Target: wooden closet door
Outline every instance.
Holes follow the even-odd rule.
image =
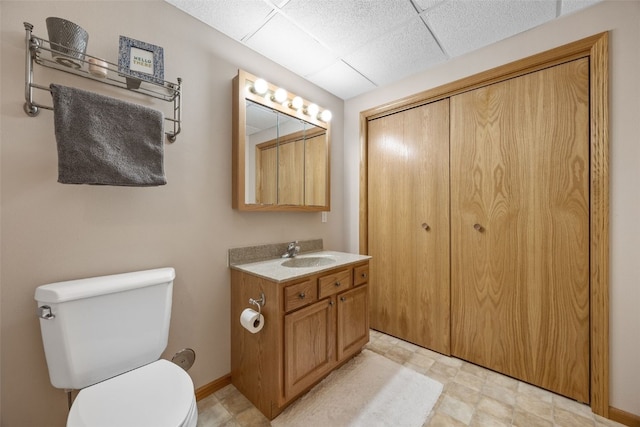
[[[564,64],[451,97],[451,135],[452,355],[479,364],[583,402],[589,402],[589,64],[586,58]]]
[[[449,231],[449,100],[445,99],[437,102],[376,119],[368,122],[368,163],[369,167],[368,186],[368,254],[372,256],[370,289],[371,321],[372,328],[449,355],[450,320]]]

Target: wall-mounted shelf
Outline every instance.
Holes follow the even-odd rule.
[[[33,27],[31,23],[24,22],[26,37],[25,86],[25,99],[24,110],[29,116],[34,117],[38,115],[40,109],[53,110],[53,107],[35,102],[33,96],[33,89],[49,91],[49,87],[34,82],[33,71],[35,64],[67,73],[148,96],[168,102],[173,102],[173,118],[165,117],[165,120],[172,122],[172,132],[165,132],[169,141],[174,142],[181,129],[181,111],[182,79],[177,77],[177,83],[166,81],[159,83],[148,81],[141,81],[133,76],[118,70],[118,65],[84,53],[84,60],[76,60],[81,63],[81,67],[77,69],[58,64],[51,56],[53,43],[48,40],[32,35]],[[107,64],[104,68],[106,72],[106,77],[99,77],[89,72],[89,62],[91,58],[102,61]],[[140,82],[139,87],[133,88],[132,81],[136,84]]]

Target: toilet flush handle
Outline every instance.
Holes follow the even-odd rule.
[[[55,316],[52,312],[50,306],[45,305],[43,306],[38,307],[37,313],[40,318],[43,319],[47,320],[51,320],[55,318]]]

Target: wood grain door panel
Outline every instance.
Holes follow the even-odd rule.
[[[588,59],[581,59],[451,97],[451,188],[452,354],[583,402],[589,402],[589,66]]]
[[[335,296],[321,301],[284,316],[284,342],[285,366],[284,373],[285,377],[284,392],[286,400],[305,390],[330,370],[336,363],[335,345],[336,341],[335,308]]]
[[[449,224],[449,100],[446,99],[373,120],[368,123],[368,163],[370,172],[368,178],[369,247],[368,254],[372,255],[370,288],[372,328],[449,355],[450,321]]]
[[[368,294],[367,285],[366,284],[342,293],[337,296],[337,359],[340,361],[358,352],[369,340],[369,317]]]

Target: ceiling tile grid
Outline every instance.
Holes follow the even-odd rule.
[[[345,62],[357,70],[378,86],[385,85],[421,71],[446,60],[446,57],[420,17],[416,14],[414,18],[394,30],[383,35],[352,54],[345,57]]]
[[[416,16],[417,12],[409,0],[353,0],[349,1],[341,0],[291,0],[281,9],[289,18],[297,22],[315,37],[331,48],[338,56],[343,56],[392,30],[402,23]]]
[[[535,27],[561,16],[595,4],[604,0],[164,0],[174,6],[341,98],[347,99],[422,71],[442,62],[494,43]]]
[[[273,12],[273,8],[268,5],[262,0],[165,0],[169,3],[188,14],[234,39],[240,41],[245,37],[258,29]]]
[[[324,67],[328,66],[337,60],[337,56],[332,51],[325,47],[298,26],[280,14],[276,14],[270,19],[257,31],[245,41],[246,45],[251,48],[297,74],[304,76],[314,73]]]
[[[377,86],[353,68],[348,65],[342,60],[338,60],[333,64],[305,78],[318,86],[323,88],[333,94],[338,94],[343,99],[348,99],[376,88]]]
[[[421,11],[424,11],[436,6],[447,1],[448,0],[414,0],[413,2],[416,7]]]
[[[425,20],[436,36],[447,54],[451,57],[459,56],[509,37],[539,25],[556,17],[556,2],[547,0],[541,1],[505,0],[484,0],[482,1],[449,1],[425,12]]]

